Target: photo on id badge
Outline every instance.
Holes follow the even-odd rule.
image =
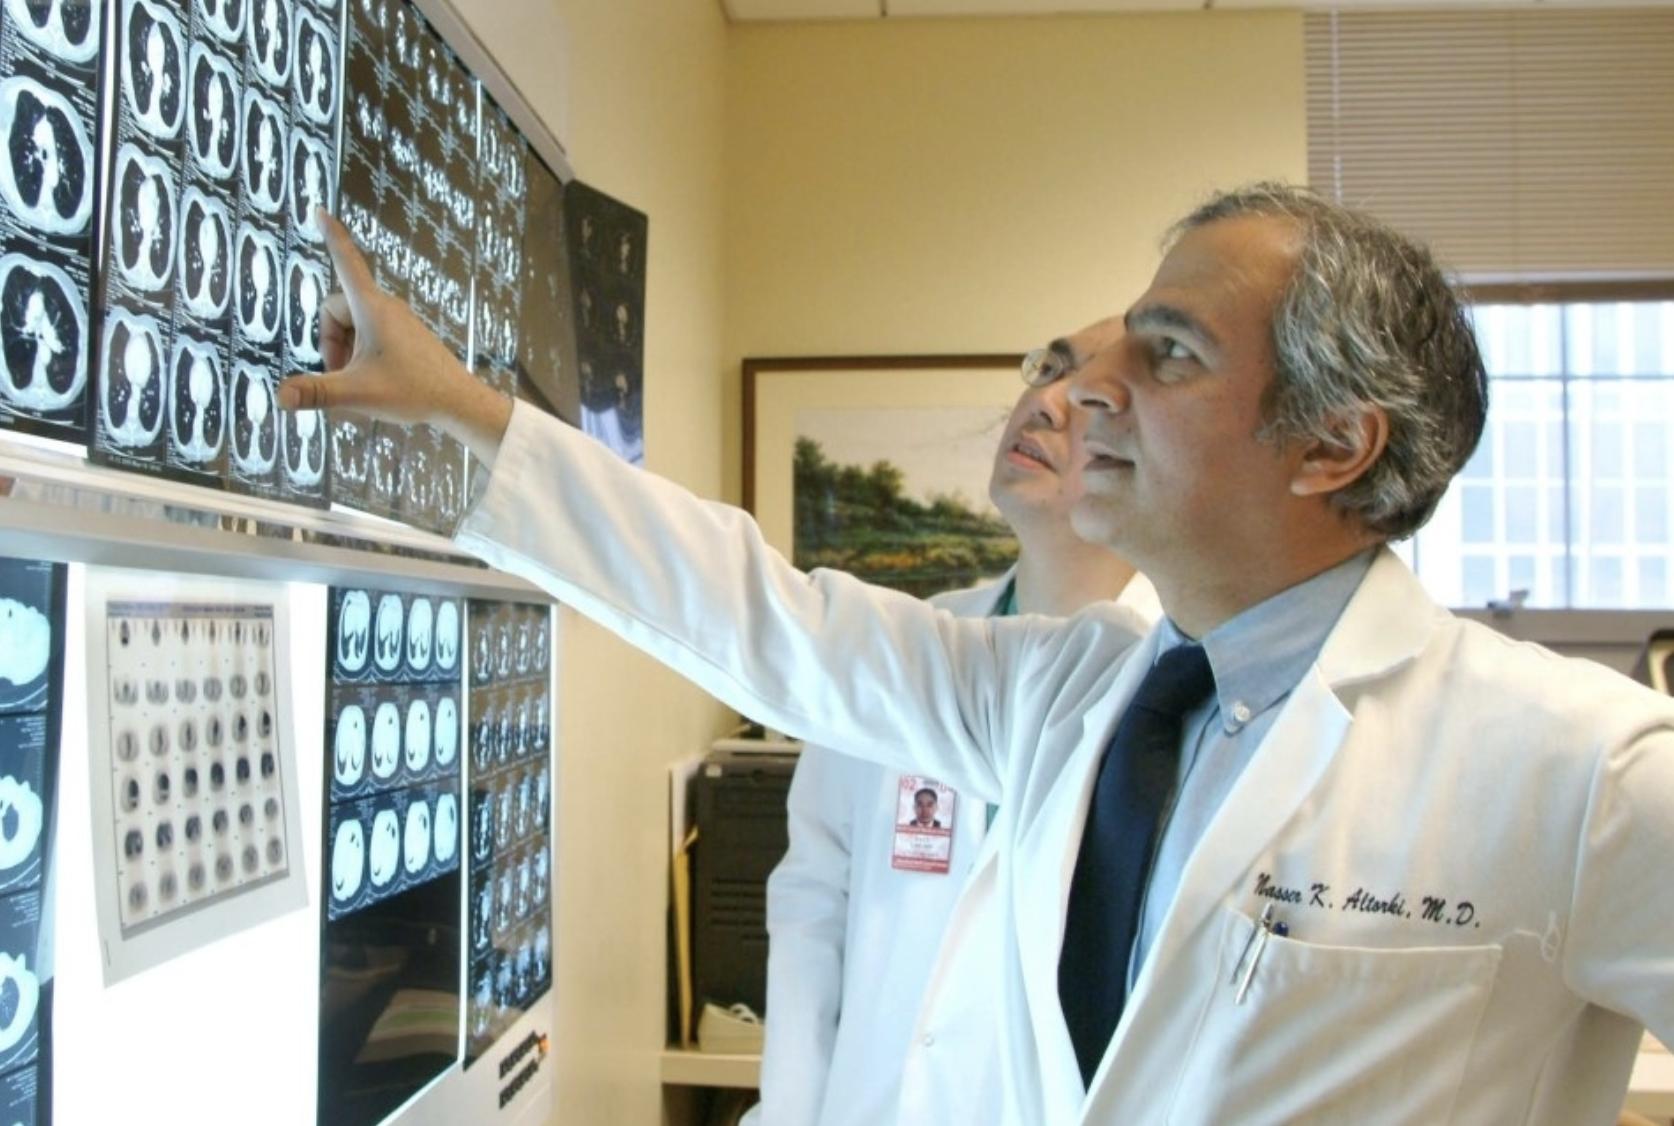
[[[952,789],[931,779],[915,775],[901,775],[898,782],[892,866],[897,869],[944,874],[950,870],[952,838],[957,794]]]

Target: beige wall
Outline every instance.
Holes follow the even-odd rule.
[[[747,355],[1020,351],[1118,310],[1140,293],[1155,263],[1157,241],[1167,224],[1209,189],[1257,177],[1305,175],[1301,18],[1296,12],[1201,12],[1165,15],[736,26],[728,35],[726,201],[728,424],[726,447],[728,488],[738,480],[737,361]]]
[[[1266,175],[1301,175],[1303,161],[1300,18],[1290,13],[727,27],[716,0],[454,0],[536,109],[561,131],[577,175],[650,215],[646,420],[650,467],[706,495],[738,498],[738,360],[746,355],[1018,350],[1118,309],[1144,285],[1165,223],[1210,186]],[[569,614],[562,618],[557,980],[560,1002],[557,1122],[651,1126],[662,1114],[657,1057],[664,1031],[665,766],[700,751],[729,717],[705,697]],[[557,15],[568,29],[568,62],[536,33]]]

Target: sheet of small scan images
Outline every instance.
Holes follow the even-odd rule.
[[[63,689],[64,569],[63,565],[0,558],[0,1122],[22,1126],[46,1126],[51,1120],[50,1008],[51,1004],[50,900],[45,892],[54,817],[59,751],[59,715]]]
[[[318,310],[329,285],[329,261],[313,210],[332,206],[339,107],[340,0],[115,0],[106,6],[114,113],[110,115],[98,308],[102,315],[93,456],[106,464],[308,505],[327,503],[324,420],[312,412],[281,413],[273,396],[278,379],[290,371],[319,368]]]
[[[90,726],[95,734],[88,749],[94,787],[95,878],[107,984],[299,906],[307,895],[296,842],[300,831],[287,685],[279,678],[288,644],[286,618],[272,586],[175,576],[164,595],[131,573],[89,568],[86,579],[89,601]]]
[[[462,791],[464,719],[464,604],[460,598],[365,588],[332,588],[330,602],[326,735],[328,767],[320,1013],[318,1121],[324,1126],[362,1126],[378,1121],[458,1061],[460,1029]]]

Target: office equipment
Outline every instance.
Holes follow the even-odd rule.
[[[766,1016],[766,880],[788,845],[785,803],[796,758],[792,753],[712,752],[701,764],[695,780],[695,819],[700,834],[693,849],[690,914],[693,999],[697,1006],[712,1002],[725,1008],[739,1002]]]

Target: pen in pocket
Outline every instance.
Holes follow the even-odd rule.
[[[1276,934],[1281,938],[1289,934],[1288,924],[1274,918],[1273,905],[1269,903],[1265,907],[1260,917],[1256,922],[1234,968],[1229,984],[1237,984],[1235,1003],[1240,1005],[1244,1002],[1269,938]]]

